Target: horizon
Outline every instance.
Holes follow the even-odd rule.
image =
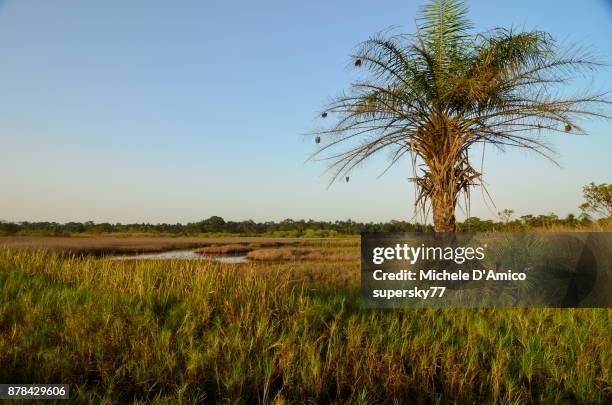
[[[267,3],[203,4],[194,0],[176,4],[159,1],[110,1],[99,3],[23,1],[0,1],[0,88],[5,96],[0,99],[0,142],[3,154],[0,164],[3,180],[0,219],[11,222],[67,222],[184,224],[215,215],[235,221],[279,221],[290,218],[322,218],[315,221],[353,220],[359,222],[413,221],[414,190],[409,181],[409,161],[403,160],[378,180],[388,156],[379,156],[351,174],[351,182],[329,185],[324,163],[304,162],[316,147],[304,134],[321,125],[318,115],[326,100],[347,88],[355,75],[348,67],[350,54],[362,40],[393,25],[408,33],[415,31],[414,19],[421,2],[384,1],[372,9],[371,4],[351,2],[288,4],[278,1]],[[496,220],[498,210],[514,209],[516,218],[525,215],[579,215],[584,184],[610,182],[608,150],[612,150],[612,123],[599,120],[580,121],[590,136],[549,136],[550,142],[558,152],[559,168],[532,153],[486,150],[485,180],[496,207],[487,207],[478,188],[473,189],[470,216]],[[587,5],[569,1],[493,2],[468,1],[476,32],[499,26],[549,31],[559,42],[575,43],[590,49],[610,66],[612,62],[612,7],[607,0],[596,0]],[[592,78],[576,80],[569,90],[612,90],[612,68],[596,71]],[[458,208],[459,221],[467,216]],[[478,149],[473,156],[480,161]]]
[[[74,223],[100,225],[105,224],[126,226],[131,225],[149,225],[153,226],[164,225],[172,226],[177,225],[185,226],[202,223],[213,218],[220,218],[226,223],[232,222],[237,223],[247,222],[251,221],[257,224],[280,224],[287,221],[308,223],[312,222],[325,223],[350,222],[360,224],[383,224],[387,223],[400,222],[416,225],[432,226],[431,221],[423,223],[416,218],[406,220],[400,219],[391,219],[387,221],[364,221],[354,220],[351,218],[326,220],[310,218],[286,218],[279,220],[254,220],[250,218],[246,219],[238,220],[215,215],[188,222],[124,222],[94,221],[90,220],[84,221],[68,221],[64,222],[50,221],[6,221],[0,217],[0,223],[9,223],[20,224],[29,223],[33,224],[38,223],[55,223],[61,225],[65,225]],[[592,221],[596,222],[602,218],[588,214],[583,212],[579,214],[570,213],[566,216],[560,216],[553,212],[545,214],[526,214],[518,217],[514,212],[509,218],[509,222],[518,221],[522,221],[525,217],[530,217],[535,219],[544,217],[557,216],[559,220],[563,220],[573,215],[575,219],[579,219],[583,214]],[[471,216],[457,222],[463,223],[469,219],[477,219],[483,221],[490,221],[494,223],[502,223],[505,221],[499,216],[492,218],[482,218],[475,216]]]

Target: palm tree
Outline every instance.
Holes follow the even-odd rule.
[[[585,117],[611,118],[595,108],[610,105],[606,93],[566,97],[557,92],[558,88],[580,74],[588,73],[602,66],[583,51],[577,50],[562,53],[559,46],[549,34],[540,31],[516,32],[510,29],[498,28],[473,35],[465,2],[458,0],[431,0],[421,9],[416,35],[398,34],[379,34],[362,43],[354,57],[354,67],[366,70],[365,78],[352,84],[349,91],[332,100],[320,116],[334,118],[333,125],[313,134],[322,145],[311,157],[329,161],[333,181],[347,176],[358,165],[379,151],[391,150],[390,167],[404,157],[409,155],[417,193],[416,204],[423,214],[433,212],[434,227],[436,232],[452,232],[456,231],[455,214],[459,196],[464,195],[468,206],[471,186],[482,185],[482,165],[478,171],[472,164],[470,153],[476,145],[490,144],[501,149],[516,147],[532,150],[554,161],[552,150],[544,141],[543,136],[554,132],[584,134],[576,120]]]

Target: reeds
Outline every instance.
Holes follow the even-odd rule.
[[[206,254],[233,254],[246,253],[251,251],[255,248],[247,245],[233,244],[228,245],[218,245],[201,248],[196,250],[195,253]]]
[[[368,310],[360,308],[358,253],[356,247],[339,247],[334,251],[354,254],[353,261],[317,261],[231,266],[199,261],[149,261],[121,262],[95,258],[82,259],[41,252],[0,251],[0,382],[70,383],[72,398],[81,402],[124,402],[128,401],[190,403],[392,402],[523,403],[606,403],[610,400],[611,380],[610,310]]]
[[[101,256],[111,254],[142,253],[151,253],[179,249],[192,249],[210,247],[214,249],[222,246],[233,245],[231,246],[241,245],[253,247],[278,246],[285,244],[294,244],[308,242],[308,239],[302,238],[243,237],[165,237],[153,234],[138,237],[124,236],[118,235],[112,236],[102,236],[98,237],[84,236],[61,237],[14,236],[6,237],[0,236],[0,249],[5,247],[23,250],[46,250],[65,254],[94,255]]]

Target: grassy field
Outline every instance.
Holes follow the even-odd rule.
[[[244,246],[264,247],[274,245],[290,245],[312,241],[316,244],[318,239],[298,238],[238,237],[167,237],[151,235],[138,237],[128,236],[92,236],[50,237],[26,236],[0,236],[0,248],[10,248],[22,250],[45,250],[62,253],[100,256],[110,254],[145,253],[149,253],[180,249],[208,248],[211,250],[203,253],[228,253],[216,251],[220,248],[230,244]]]
[[[608,403],[612,400],[610,310],[367,310],[360,308],[358,240],[307,241],[300,249],[317,250],[318,254],[273,255],[267,250],[263,260],[236,266],[204,261],[112,261],[107,259],[69,257],[52,252],[0,249],[0,382],[71,383],[72,397],[83,402],[272,403],[418,403]]]

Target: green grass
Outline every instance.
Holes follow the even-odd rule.
[[[367,310],[360,308],[358,260],[230,266],[206,262],[114,262],[109,260],[68,258],[45,252],[22,252],[5,249],[0,251],[0,382],[71,383],[72,399],[92,403],[124,401],[266,403],[320,402],[473,403],[607,403],[612,399],[611,384],[610,310]],[[340,247],[332,249],[356,252],[356,247]]]

